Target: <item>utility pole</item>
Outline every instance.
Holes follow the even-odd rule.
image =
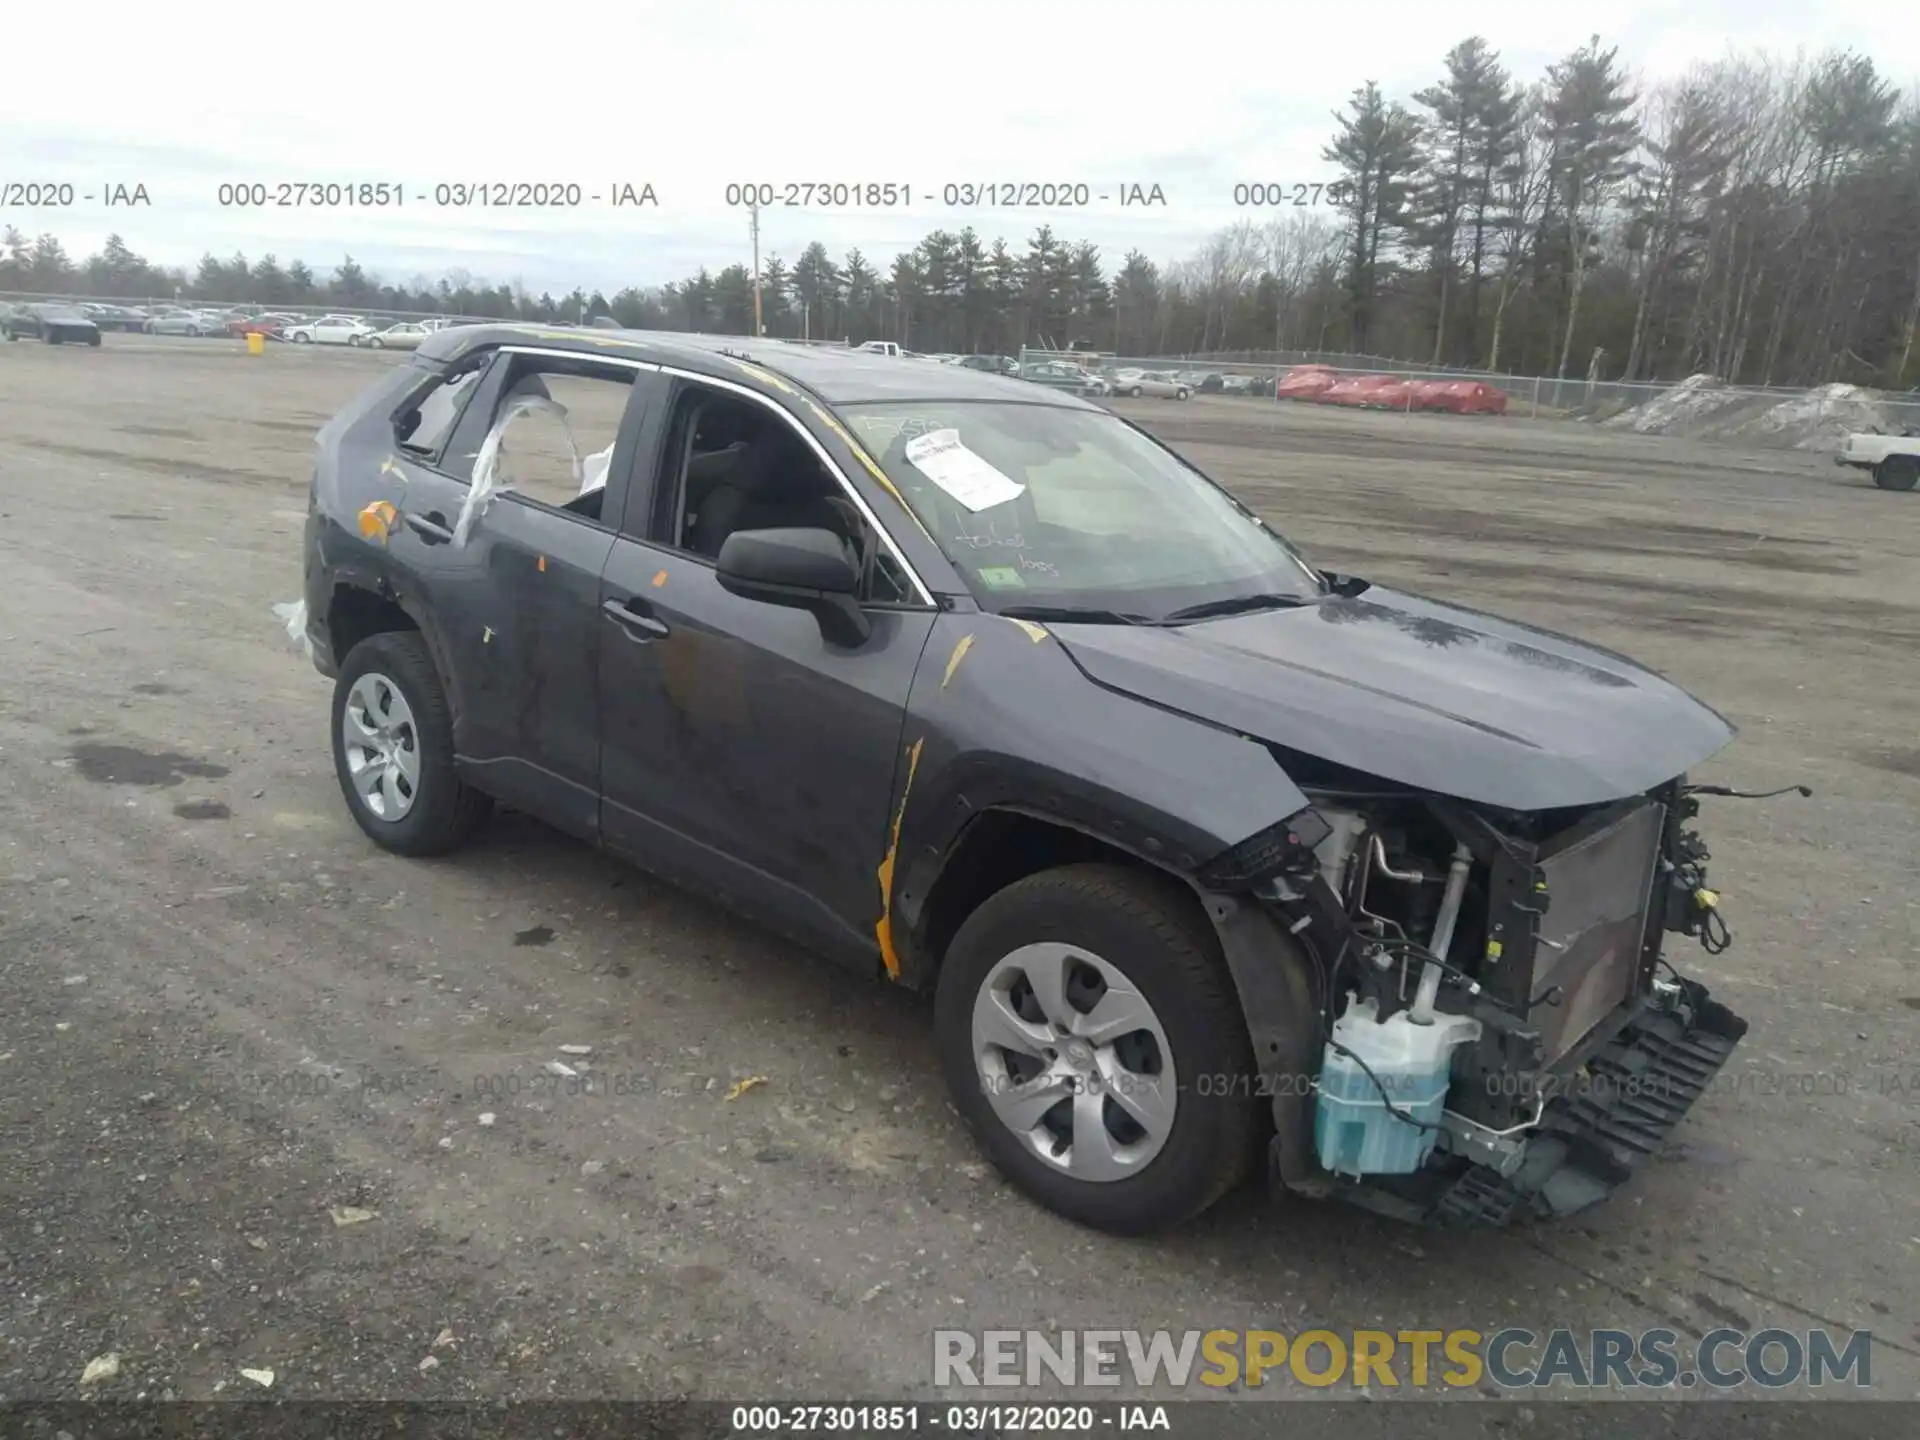
[[[759,221],[760,205],[756,202],[751,206],[750,217],[753,252],[753,279],[754,333],[756,337],[764,337],[759,239]]]

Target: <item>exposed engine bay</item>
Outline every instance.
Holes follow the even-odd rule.
[[[1688,786],[1683,776],[1644,794],[1605,805],[1519,815],[1406,790],[1302,787],[1313,803],[1240,861],[1263,873],[1253,891],[1281,914],[1316,966],[1321,1048],[1312,1088],[1312,1174],[1294,1157],[1283,1182],[1306,1193],[1338,1195],[1408,1220],[1504,1224],[1518,1214],[1564,1215],[1601,1199],[1657,1149],[1729,1056],[1748,1027],[1662,956],[1668,934],[1688,935],[1716,954],[1731,941],[1707,878],[1708,851],[1692,827],[1703,793],[1739,794],[1720,787]]]

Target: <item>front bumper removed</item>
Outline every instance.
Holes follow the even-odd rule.
[[[1703,984],[1682,980],[1671,1006],[1640,1011],[1586,1066],[1580,1086],[1547,1102],[1520,1164],[1507,1175],[1488,1164],[1474,1163],[1455,1173],[1422,1218],[1439,1225],[1504,1226],[1519,1215],[1558,1219],[1589,1207],[1617,1189],[1663,1148],[1667,1138],[1711,1084],[1749,1028],[1747,1022],[1710,997]]]
[[[1500,1158],[1476,1159],[1442,1149],[1419,1173],[1345,1181],[1312,1166],[1285,1165],[1285,1141],[1277,1135],[1269,1156],[1275,1189],[1313,1197],[1337,1198],[1405,1222],[1438,1227],[1502,1228],[1518,1219],[1558,1219],[1587,1208],[1619,1189],[1654,1155],[1709,1087],[1747,1031],[1748,1023],[1711,998],[1703,984],[1683,979],[1662,1006],[1642,1008],[1542,1108],[1520,1144],[1509,1140]]]

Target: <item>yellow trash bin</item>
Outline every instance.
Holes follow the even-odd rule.
[[[248,355],[263,355],[265,338],[263,334],[256,332],[250,332],[245,337]]]

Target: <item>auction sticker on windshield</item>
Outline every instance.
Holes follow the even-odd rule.
[[[904,448],[905,459],[931,481],[971,511],[977,512],[1008,502],[1023,493],[1025,487],[1004,474],[961,444],[957,429],[947,428],[913,438]]]

